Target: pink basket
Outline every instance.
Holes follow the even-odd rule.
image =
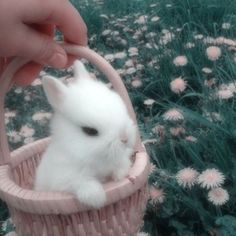
[[[4,121],[4,98],[11,83],[11,79],[16,71],[27,62],[17,57],[8,67],[1,76],[0,99],[0,187],[0,196],[7,204],[13,221],[16,227],[16,232],[18,236],[135,236],[142,222],[142,219],[148,197],[147,186],[147,179],[149,171],[149,159],[138,133],[135,149],[134,162],[130,170],[128,178],[118,182],[109,182],[104,185],[107,197],[107,201],[104,207],[98,210],[90,208],[80,203],[72,194],[57,192],[39,192],[31,190],[35,175],[35,171],[43,153],[49,142],[49,138],[42,139],[22,147],[10,153],[7,140]],[[65,50],[69,53],[81,58],[85,58],[103,72],[113,85],[114,89],[118,92],[125,102],[131,117],[136,122],[135,114],[127,92],[121,79],[115,70],[103,58],[93,51],[87,48],[73,45],[65,45]]]

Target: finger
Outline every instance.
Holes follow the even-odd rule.
[[[42,69],[42,66],[39,64],[34,62],[30,62],[24,66],[19,70],[15,74],[13,79],[14,83],[20,86],[24,86],[28,85],[37,77],[39,73]],[[52,25],[32,25],[32,27],[38,31],[48,35],[52,37],[53,39],[54,32],[54,28],[56,28]]]
[[[57,26],[63,34],[66,41],[70,42],[84,46],[86,46],[88,42],[87,33],[87,27],[85,23],[79,13],[72,5],[69,1],[66,1],[65,4],[64,8],[59,8],[57,12],[56,12],[51,16],[53,21]],[[63,15],[64,19],[60,16]]]
[[[85,46],[87,45],[87,28],[85,23],[79,13],[68,0],[51,0],[49,1],[35,1],[29,6],[27,5],[28,10],[24,9],[24,16],[22,16],[22,21],[26,23],[48,23],[56,25],[62,32],[66,40],[73,43]]]
[[[9,61],[8,59],[4,57],[0,57],[0,77],[1,75],[5,69]]]
[[[29,26],[31,27],[37,31],[38,31],[51,37],[52,38],[54,37],[55,25],[49,24],[33,24]]]
[[[58,68],[64,68],[67,62],[67,55],[63,48],[50,37],[35,30],[31,27],[31,28],[25,25],[21,25],[18,30],[19,43],[20,47],[19,46],[16,55],[19,56],[27,58],[28,58],[43,65],[45,64]]]
[[[66,67],[68,67],[72,65],[77,58],[78,60],[78,58],[72,55],[68,55],[68,61]]]
[[[34,62],[30,62],[24,66],[19,70],[18,70],[14,76],[14,81],[17,85],[24,86],[28,85],[33,82],[33,80],[37,77],[39,73],[42,69],[42,66]]]
[[[40,25],[34,24],[31,26],[38,31],[39,31],[48,35],[52,37],[53,39],[54,35],[55,26],[51,25],[39,24]],[[76,61],[77,57],[73,56],[68,54],[67,57],[68,55],[68,61],[65,67],[67,68],[68,67],[72,65],[75,59]]]
[[[4,62],[4,58],[0,58],[0,77],[3,72],[5,63]]]

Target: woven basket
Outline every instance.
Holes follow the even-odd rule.
[[[42,139],[22,147],[10,153],[7,140],[4,121],[4,97],[8,90],[11,83],[11,79],[16,71],[28,61],[17,58],[11,63],[3,73],[0,79],[1,82],[0,93],[0,196],[7,204],[18,236],[135,236],[142,222],[142,219],[147,200],[147,178],[149,170],[149,158],[140,140],[140,136],[138,133],[135,148],[134,162],[129,172],[129,177],[117,182],[110,182],[103,185],[107,196],[107,201],[104,207],[98,210],[93,209],[79,202],[74,195],[68,193],[54,192],[38,192],[32,190],[35,175],[35,171],[40,161],[42,155],[49,142],[49,138]],[[64,45],[65,50],[70,54],[86,59],[97,67],[101,72],[105,74],[112,84],[114,89],[118,92],[125,102],[130,115],[136,124],[135,115],[127,92],[119,76],[109,63],[96,53],[88,48],[72,45]]]

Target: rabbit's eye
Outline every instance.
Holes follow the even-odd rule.
[[[82,127],[83,132],[88,135],[91,136],[97,136],[98,134],[98,130],[94,128],[90,127]]]

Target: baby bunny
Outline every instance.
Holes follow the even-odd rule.
[[[49,102],[52,106],[55,112],[51,122],[51,140],[49,145],[44,154],[36,172],[36,178],[34,188],[39,191],[64,191],[74,193],[81,203],[97,208],[102,207],[106,201],[106,195],[104,190],[102,184],[109,176],[116,180],[121,180],[127,175],[131,164],[130,158],[133,152],[133,148],[136,140],[136,127],[128,114],[125,104],[119,95],[115,92],[109,89],[104,83],[95,80],[91,78],[88,72],[80,61],[74,62],[74,79],[70,84],[66,85],[53,77],[45,77],[43,80],[43,87]]]

